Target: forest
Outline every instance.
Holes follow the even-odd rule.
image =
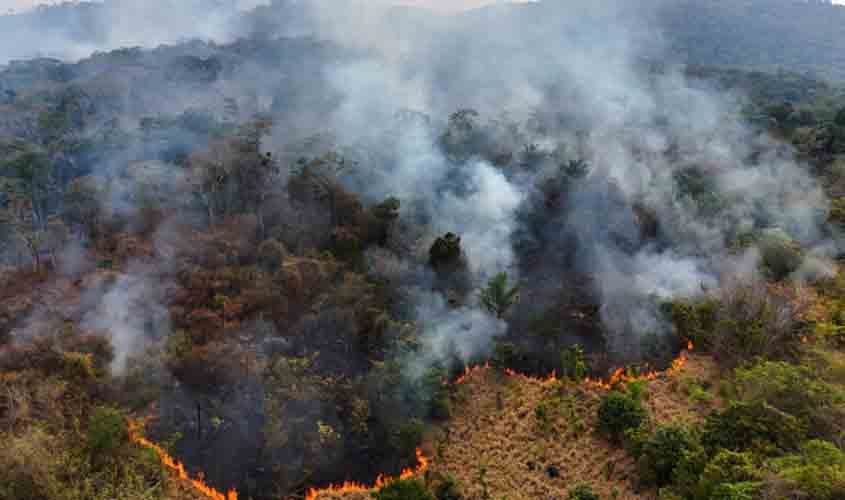
[[[247,10],[192,0],[130,37],[116,38],[112,29],[144,9],[116,0],[102,4],[72,3],[1,18],[0,75],[0,442],[0,498],[14,500],[310,500],[691,499],[695,500],[844,499],[845,495],[845,91],[840,61],[845,8],[825,2],[542,2],[487,7],[447,18],[418,9],[364,8],[354,2],[276,0]]]

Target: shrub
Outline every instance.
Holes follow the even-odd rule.
[[[680,337],[690,339],[698,348],[706,348],[710,346],[711,336],[717,321],[717,314],[720,304],[719,300],[714,297],[710,297],[696,302],[680,299],[665,305],[664,309],[668,310],[669,315]]]
[[[520,346],[510,342],[497,342],[494,351],[492,362],[493,366],[502,369],[519,367],[526,357],[524,350]]]
[[[456,480],[451,475],[447,475],[442,478],[435,488],[434,495],[437,500],[461,500],[462,496],[459,491],[458,484]]]
[[[707,417],[703,429],[702,442],[711,453],[721,448],[736,451],[750,450],[769,455],[796,449],[799,443],[804,440],[808,432],[806,426],[793,416],[783,412],[762,401],[746,402],[733,401],[724,411],[713,413]]]
[[[736,486],[740,484],[751,484],[757,477],[753,456],[746,452],[741,453],[728,450],[721,450],[716,455],[706,466],[700,478],[698,487],[696,491],[696,498],[708,499],[713,498],[723,498],[727,499],[742,498],[740,493],[746,490]]]
[[[429,263],[436,269],[453,266],[458,264],[462,258],[461,237],[453,233],[447,233],[446,235],[437,238],[430,249],[429,254]]]
[[[647,419],[647,414],[640,401],[628,394],[617,391],[613,391],[603,397],[598,412],[598,430],[612,442],[619,444],[622,438],[627,430],[639,428]]]
[[[769,465],[778,472],[780,476],[794,485],[796,497],[809,498],[820,500],[831,500],[845,498],[845,453],[831,443],[819,440],[813,440],[803,444],[798,453],[770,461]]]
[[[567,499],[570,500],[600,500],[600,497],[593,491],[592,487],[586,484],[582,484],[577,486],[569,492]]]
[[[739,397],[746,401],[760,400],[798,419],[804,427],[808,428],[814,436],[824,436],[836,433],[844,417],[840,407],[845,398],[841,390],[816,378],[809,368],[781,362],[761,362],[749,368],[736,370],[736,386]]]
[[[759,497],[757,494],[760,487],[759,483],[749,482],[743,482],[741,483],[732,483],[722,484],[715,488],[707,500],[754,500]]]
[[[584,356],[584,351],[581,345],[577,344],[561,352],[561,362],[563,369],[562,375],[567,378],[577,381],[583,380],[587,375],[587,367]]]
[[[439,388],[432,398],[431,403],[431,416],[436,419],[447,420],[451,415],[451,403],[448,390]]]
[[[770,231],[759,239],[758,244],[761,254],[761,266],[763,271],[767,276],[776,281],[780,281],[786,278],[800,267],[803,259],[800,247],[787,235],[780,231]]]
[[[106,407],[100,407],[95,409],[89,420],[86,442],[87,450],[90,456],[99,460],[105,460],[113,456],[128,443],[128,431],[126,417],[117,409]]]
[[[412,419],[396,426],[391,434],[391,445],[400,455],[412,456],[416,448],[422,440],[424,430],[424,426],[423,422],[417,419]]]
[[[371,495],[376,500],[434,500],[433,496],[425,487],[422,483],[416,480],[399,480],[391,483]]]
[[[670,425],[658,427],[651,437],[643,443],[640,461],[641,477],[645,483],[660,486],[670,485],[674,479],[674,473],[677,466],[685,458],[685,454],[695,454],[697,450],[701,449],[697,439],[686,429],[679,426]]]
[[[677,302],[669,306],[672,319],[680,336],[691,339],[698,347],[711,351],[720,364],[733,368],[744,361],[760,356],[772,359],[794,358],[800,347],[803,325],[798,308],[785,297],[774,296],[764,284],[747,285],[737,284],[723,288],[719,296],[710,298],[696,304]]]

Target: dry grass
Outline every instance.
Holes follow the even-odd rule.
[[[433,469],[438,472],[452,474],[459,482],[467,499],[504,498],[509,500],[564,499],[575,485],[588,482],[602,498],[632,499],[647,498],[635,491],[636,468],[633,460],[622,450],[612,446],[594,432],[597,409],[601,395],[600,390],[561,385],[546,385],[517,378],[503,378],[491,371],[474,376],[458,388],[456,409],[435,456]],[[672,377],[662,377],[647,384],[646,404],[655,422],[679,421],[693,423],[701,419],[707,409],[719,403],[717,398],[707,401],[689,397],[689,386],[712,386],[719,374],[714,364],[704,357],[693,356],[681,372]],[[542,401],[549,410],[549,424],[543,426],[534,411]],[[556,467],[560,475],[556,479],[550,476],[549,467]]]
[[[433,459],[431,472],[452,475],[458,482],[466,500],[509,500],[566,499],[573,486],[587,482],[603,499],[635,500],[655,497],[653,491],[636,491],[636,463],[622,449],[614,447],[594,432],[602,390],[562,384],[546,384],[517,377],[508,377],[491,369],[471,374],[465,382],[455,388],[453,399],[453,417],[437,435],[429,438],[424,449]],[[694,424],[720,403],[715,388],[720,374],[712,360],[703,356],[692,356],[680,372],[670,377],[664,376],[648,383],[645,402],[654,423],[684,422]],[[355,493],[346,495],[324,494],[319,499],[365,500],[369,495]],[[542,401],[549,417],[543,425],[534,411]],[[558,478],[548,474],[551,467],[557,468]]]

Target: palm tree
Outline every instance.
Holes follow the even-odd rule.
[[[502,318],[510,307],[518,301],[519,297],[519,286],[518,284],[509,289],[507,273],[503,272],[498,274],[489,281],[487,285],[480,293],[480,300],[483,307],[488,310],[491,314],[495,314],[497,318]]]

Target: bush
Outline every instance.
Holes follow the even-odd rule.
[[[431,401],[431,416],[436,419],[445,420],[450,418],[451,414],[451,402],[449,392],[444,388],[436,391]]]
[[[414,454],[416,448],[422,440],[424,430],[424,426],[423,422],[417,419],[412,419],[402,423],[395,427],[391,435],[391,446],[401,455],[410,456]]]
[[[803,426],[810,430],[812,435],[824,437],[837,434],[842,422],[845,417],[841,409],[841,405],[845,398],[841,390],[816,378],[809,368],[781,362],[761,362],[749,368],[736,370],[736,386],[739,397],[746,401],[763,401],[779,410],[797,418]]]
[[[717,320],[717,313],[719,309],[720,303],[714,296],[697,302],[681,299],[664,305],[680,337],[691,340],[697,348],[710,348],[711,335],[715,328]]]
[[[598,430],[613,443],[620,444],[627,430],[639,428],[647,419],[647,414],[640,401],[628,394],[617,391],[613,391],[603,397],[598,412]]]
[[[741,498],[741,492],[747,491],[742,487],[738,487],[739,484],[751,484],[757,477],[753,456],[748,452],[740,453],[722,449],[706,466],[700,478],[698,486],[695,492],[695,498],[707,499],[714,498],[722,498],[729,499]]]
[[[815,500],[831,500],[845,498],[845,453],[831,443],[814,439],[802,445],[799,453],[770,461],[769,465],[778,472],[779,476],[793,485],[795,497],[806,498],[811,498]]]
[[[697,451],[701,449],[700,445],[695,437],[685,428],[672,425],[659,427],[651,437],[642,444],[642,453],[639,461],[642,480],[647,484],[653,484],[659,487],[671,484],[675,478],[674,474],[677,466],[690,454],[697,455]]]
[[[758,240],[758,247],[761,253],[761,266],[763,271],[767,276],[776,281],[780,281],[786,278],[801,266],[803,258],[800,247],[787,235],[780,231],[770,231]]]
[[[461,237],[453,233],[447,233],[446,235],[437,238],[430,249],[429,254],[429,263],[434,269],[439,269],[456,265],[460,262],[462,257]]]
[[[698,348],[711,351],[719,363],[732,368],[747,360],[760,356],[772,359],[786,359],[795,357],[800,349],[803,323],[800,318],[800,311],[786,298],[773,295],[764,284],[749,285],[738,284],[724,288],[719,295],[695,303],[680,301],[670,304],[666,307],[680,337],[692,340]]]
[[[437,500],[461,500],[462,496],[459,491],[458,484],[456,480],[450,475],[445,475],[435,488],[434,495]]]
[[[724,411],[715,412],[708,416],[704,424],[702,442],[712,454],[721,448],[736,451],[750,450],[763,454],[773,455],[785,451],[795,450],[807,435],[808,430],[797,418],[781,411],[762,401],[748,402],[739,402],[733,401]]]
[[[392,483],[384,487],[377,492],[373,493],[372,497],[377,500],[434,500],[434,498],[422,483],[416,480],[400,480]]]
[[[746,482],[734,483],[722,484],[717,487],[708,498],[708,500],[754,500],[759,497],[757,494],[760,488],[760,483]]]
[[[129,442],[127,421],[124,415],[117,409],[106,407],[100,407],[95,409],[89,420],[86,442],[87,450],[90,456],[99,461],[105,460],[113,456]]]
[[[562,376],[577,382],[583,380],[587,375],[587,367],[583,348],[579,343],[561,352],[561,362],[563,369]]]
[[[570,500],[600,500],[600,497],[593,491],[591,486],[584,484],[582,484],[577,486],[569,492],[567,499]]]

